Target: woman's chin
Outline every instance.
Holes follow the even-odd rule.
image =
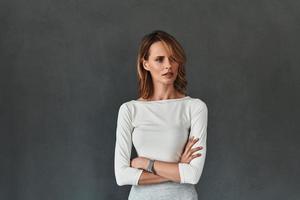
[[[161,82],[165,84],[170,85],[174,84],[174,80],[170,79],[168,80],[162,80]]]

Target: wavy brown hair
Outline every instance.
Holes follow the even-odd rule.
[[[186,73],[185,71],[186,57],[184,50],[178,41],[171,35],[164,31],[160,30],[156,30],[144,36],[143,37],[139,46],[137,61],[137,67],[138,89],[138,95],[144,99],[148,99],[152,96],[154,91],[153,86],[152,78],[150,72],[144,69],[143,64],[143,60],[148,60],[149,56],[149,50],[151,45],[156,42],[160,41],[164,45],[168,52],[171,56],[179,65],[178,70],[178,74],[176,79],[174,82],[174,87],[177,91],[186,95],[187,86]]]

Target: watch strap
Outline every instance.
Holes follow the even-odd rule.
[[[154,167],[153,169],[154,164],[154,160],[150,159],[147,167],[147,171],[153,173],[154,173]]]

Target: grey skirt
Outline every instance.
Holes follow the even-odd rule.
[[[168,181],[170,182],[165,182],[156,184],[142,185],[133,185],[131,188],[128,198],[128,200],[198,200],[198,197],[196,189],[195,190],[195,185],[191,184],[183,184],[172,182]]]

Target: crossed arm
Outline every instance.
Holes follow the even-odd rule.
[[[156,174],[151,173],[147,171],[145,171],[149,162],[149,159],[145,157],[135,157],[131,162],[131,167],[137,168],[139,169],[143,169],[143,171],[138,181],[138,185],[143,185],[164,182],[171,181],[180,183],[181,179],[179,170],[179,166],[177,162],[167,162],[156,160],[155,161],[153,167]],[[187,145],[186,143],[185,149],[181,156],[180,162],[188,163],[194,158],[201,156],[201,154],[197,154],[191,155],[196,151],[202,149],[202,147],[197,147],[192,149],[192,147],[199,139],[200,138],[192,139],[189,139]]]
[[[178,166],[178,163],[165,162],[156,160],[154,163],[154,166],[153,166],[156,173],[156,174],[151,173],[147,171],[145,171],[145,167],[139,179],[138,183],[139,185],[143,185],[157,183],[165,182],[169,181],[180,182],[180,178]],[[147,162],[144,163],[148,163],[148,161],[146,160]]]

